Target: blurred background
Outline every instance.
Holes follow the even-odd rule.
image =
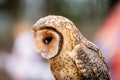
[[[0,0],[0,80],[54,80],[53,76],[51,74],[47,60],[42,59],[41,56],[36,53],[33,49],[34,42],[31,34],[30,29],[35,22],[40,18],[49,15],[61,15],[66,17],[73,21],[79,29],[84,36],[91,41],[97,44],[100,48],[109,66],[111,72],[111,76],[112,80],[120,80],[120,0]]]

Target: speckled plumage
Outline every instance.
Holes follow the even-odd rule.
[[[100,51],[96,45],[84,38],[80,32],[72,22],[66,18],[61,16],[57,16],[52,15],[42,18],[36,22],[32,28],[32,29],[36,44],[36,50],[44,55],[45,58],[49,59],[50,67],[53,74],[56,80],[110,80],[109,71],[108,67]],[[44,41],[45,39],[45,43]],[[43,37],[40,37],[41,36]]]

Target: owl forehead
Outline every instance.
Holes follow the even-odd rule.
[[[40,19],[35,23],[33,27],[38,28],[45,26],[54,27],[52,28],[58,29],[62,29],[60,28],[65,29],[67,28],[68,29],[73,29],[74,27],[73,28],[74,25],[70,20],[64,17],[60,16],[55,16],[51,15],[53,16],[48,16]]]

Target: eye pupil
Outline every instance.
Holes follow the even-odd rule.
[[[47,37],[42,41],[46,44],[48,44],[52,41],[52,37]]]

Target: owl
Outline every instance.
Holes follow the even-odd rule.
[[[109,71],[108,67],[102,54],[98,47],[96,45],[89,41],[84,37],[82,35],[72,21],[62,16],[50,15],[40,19],[33,25],[32,30],[35,42],[35,50],[39,53],[40,53],[42,57],[48,59],[50,66],[51,71],[54,76],[56,80],[110,80]]]

